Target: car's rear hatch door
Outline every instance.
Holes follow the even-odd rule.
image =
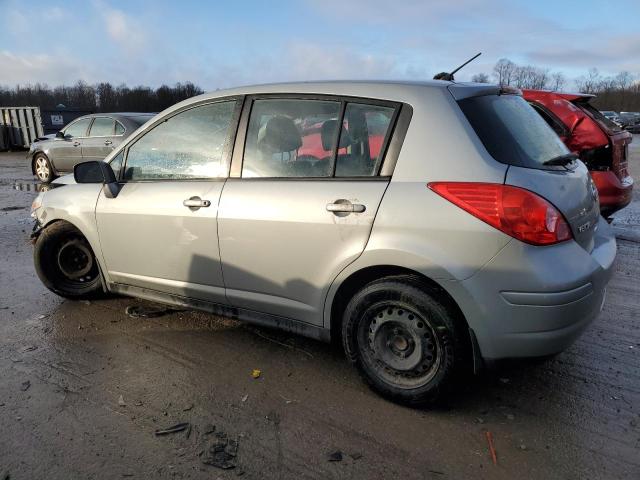
[[[519,95],[501,91],[497,94],[487,91],[474,96],[459,99],[458,104],[487,150],[494,159],[509,166],[505,178],[505,183],[532,191],[552,203],[564,216],[570,225],[575,241],[590,252],[593,247],[593,240],[599,217],[599,206],[597,190],[585,165],[579,160],[572,159],[570,152],[557,135],[534,109]]]
[[[629,175],[628,168],[628,146],[632,140],[632,135],[607,118],[599,111],[589,103],[590,97],[574,99],[573,103],[584,112],[589,118],[593,120],[609,139],[609,144],[602,147],[605,149],[610,149],[610,154],[605,156],[610,160],[610,165],[603,165],[602,167],[609,167],[619,179],[621,182],[625,182]]]

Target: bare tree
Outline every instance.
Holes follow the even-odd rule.
[[[576,79],[576,85],[579,91],[585,93],[591,94],[595,93],[599,90],[600,86],[599,85],[602,79],[597,68],[594,67],[589,70],[587,76],[583,76]]]
[[[634,79],[632,75],[628,71],[624,71],[616,75],[615,79],[616,87],[624,91],[628,90],[632,84]]]
[[[98,108],[102,111],[108,112],[109,111],[115,111],[117,108],[117,100],[116,93],[113,87],[110,83],[106,83],[102,82],[96,86],[97,103]]]
[[[555,72],[550,75],[550,89],[554,91],[562,91],[562,90],[566,84],[566,78],[562,72]]]
[[[496,80],[499,85],[510,85],[512,84],[514,72],[517,67],[515,63],[505,58],[501,58],[495,65],[493,70],[493,74]]]
[[[490,81],[489,75],[485,73],[479,73],[472,76],[471,81],[477,83],[489,83]]]

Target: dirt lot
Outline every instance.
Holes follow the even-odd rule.
[[[22,152],[0,154],[0,480],[6,470],[12,479],[141,478],[268,478],[388,478],[425,479],[494,478],[589,479],[640,478],[640,244],[636,236],[640,229],[640,188],[636,188],[634,205],[615,220],[621,238],[617,267],[602,314],[574,346],[549,362],[515,366],[484,376],[465,387],[447,407],[421,412],[389,403],[368,390],[334,347],[286,334],[252,327],[202,313],[176,312],[156,318],[129,318],[124,308],[143,303],[125,297],[93,302],[68,302],[47,291],[35,276],[31,258],[29,206],[34,195],[31,175]],[[207,434],[209,424],[238,442],[237,468],[225,471],[202,463],[199,453],[215,434]],[[190,421],[192,430],[161,436],[154,435],[155,430]],[[640,180],[640,138],[636,136],[632,173]],[[497,466],[491,462],[485,432],[490,430],[497,452]],[[329,462],[329,453],[343,451],[343,461]],[[252,368],[263,371],[258,380],[251,377]]]

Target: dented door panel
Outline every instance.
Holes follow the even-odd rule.
[[[223,191],[218,216],[220,251],[227,299],[233,306],[272,313],[318,325],[322,324],[323,303],[330,283],[338,273],[357,258],[365,248],[377,210],[388,183],[387,179],[347,180],[328,180],[228,179]],[[351,209],[332,205],[354,205],[353,212],[337,211]]]

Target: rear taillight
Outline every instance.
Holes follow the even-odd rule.
[[[540,196],[530,191],[520,188],[501,184],[466,182],[435,182],[427,184],[429,188],[443,197],[486,223],[515,238],[524,242],[535,245],[550,245],[571,239],[572,235],[569,226],[561,213],[550,203]]]

